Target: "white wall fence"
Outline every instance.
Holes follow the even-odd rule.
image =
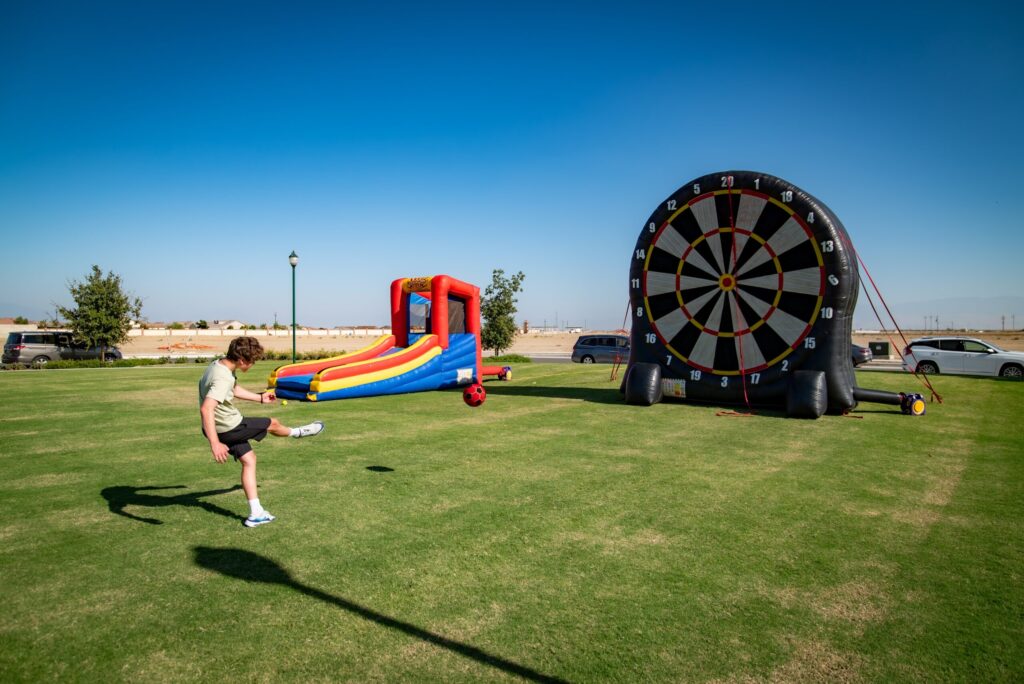
[[[133,329],[129,331],[129,337],[228,337],[233,338],[241,336],[262,337],[292,337],[291,329],[281,330],[252,329],[248,330],[192,329],[148,328],[146,329]],[[391,328],[316,329],[297,329],[295,333],[296,337],[337,337],[341,338],[350,337],[378,337],[382,335],[391,334]]]
[[[240,336],[267,337],[291,337],[291,329],[279,330],[268,330],[264,329],[248,330],[189,329],[150,328],[144,329],[136,328],[129,331],[129,337],[165,337],[169,336],[194,337],[198,336],[209,337],[227,337],[232,338]],[[391,333],[391,327],[374,328],[304,329],[296,329],[296,337],[356,337],[377,337]],[[7,333],[15,331],[30,331],[39,329],[36,324],[0,324],[0,334],[5,340]]]

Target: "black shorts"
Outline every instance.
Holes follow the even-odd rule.
[[[219,441],[229,447],[229,451],[236,461],[253,450],[248,440],[261,441],[266,436],[272,419],[265,417],[256,417],[248,418],[244,417],[239,425],[224,433],[218,433]]]

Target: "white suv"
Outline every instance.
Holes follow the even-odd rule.
[[[997,376],[1015,379],[1024,378],[1024,353],[1007,351],[980,339],[964,337],[928,337],[912,340],[902,353],[904,371],[931,374],[939,373],[990,376]]]

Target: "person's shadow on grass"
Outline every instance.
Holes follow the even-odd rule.
[[[340,597],[335,596],[298,582],[282,566],[266,557],[245,550],[230,548],[215,548],[201,546],[193,548],[195,563],[199,566],[243,581],[276,584],[288,587],[304,595],[334,606],[381,626],[393,629],[475,661],[530,681],[539,682],[565,682],[565,680],[538,672],[527,667],[492,654],[475,647],[434,633]]]
[[[129,506],[156,507],[179,506],[200,508],[209,512],[243,521],[244,517],[202,499],[206,497],[229,493],[242,488],[240,484],[228,488],[199,492],[186,493],[173,496],[159,496],[142,492],[176,489],[184,489],[186,485],[160,486],[113,486],[102,489],[101,495],[105,498],[112,513],[153,525],[163,524],[162,520],[135,515],[124,510]]]

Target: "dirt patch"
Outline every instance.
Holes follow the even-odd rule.
[[[957,461],[949,464],[944,473],[934,479],[923,497],[923,503],[928,505],[944,507],[949,504],[961,480],[966,464],[962,461]],[[961,453],[966,453],[969,449],[970,445],[966,443],[957,443],[954,448]]]
[[[777,668],[769,675],[768,680],[774,682],[860,682],[863,665],[861,657],[855,654],[838,651],[828,644],[820,641],[796,642],[791,656],[788,661]]]
[[[243,335],[243,330],[236,333],[219,336],[166,336],[147,335],[132,337],[121,349],[125,355],[153,355],[173,353],[197,353],[201,355],[219,356],[225,354],[228,345],[234,337]],[[502,353],[529,355],[533,353],[569,353],[578,337],[578,333],[518,334],[511,348]],[[377,336],[362,336],[314,335],[296,337],[296,352],[330,351],[335,353],[356,351],[372,343]],[[264,349],[277,352],[291,352],[293,340],[288,336],[258,337]]]
[[[850,582],[825,590],[811,605],[819,614],[828,619],[845,621],[858,624],[862,624],[880,621],[886,617],[885,596],[878,588],[867,582]]]
[[[602,554],[609,555],[619,554],[645,547],[664,545],[667,541],[667,537],[656,530],[648,528],[641,529],[627,535],[620,526],[614,526],[600,525],[598,530],[586,531],[580,531],[558,534],[554,540],[556,544],[577,543],[598,548]]]

